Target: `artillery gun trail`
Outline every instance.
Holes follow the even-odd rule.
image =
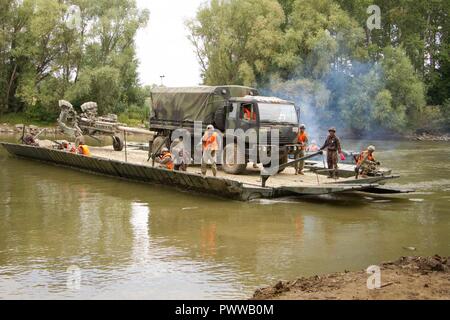
[[[93,102],[84,103],[81,107],[82,112],[79,116],[70,101],[60,100],[59,105],[61,112],[58,120],[58,124],[62,131],[67,135],[75,138],[77,144],[81,141],[83,141],[83,136],[86,135],[98,140],[95,136],[98,135],[108,135],[112,137],[113,147],[115,151],[122,151],[124,147],[124,139],[119,135],[129,133],[142,134],[152,136],[155,134],[148,130],[129,127],[125,124],[118,122],[117,115],[111,114],[104,116],[97,116],[98,112],[97,103]]]

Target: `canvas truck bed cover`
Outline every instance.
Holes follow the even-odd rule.
[[[152,119],[162,121],[173,121],[190,122],[197,121],[212,122],[215,113],[218,108],[224,105],[224,102],[231,97],[243,97],[247,95],[258,95],[258,91],[252,88],[240,86],[200,86],[196,87],[180,87],[174,88],[160,87],[152,89],[151,95],[153,115]]]

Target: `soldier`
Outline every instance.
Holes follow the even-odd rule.
[[[303,123],[299,128],[299,132],[297,136],[297,140],[296,142],[301,146],[296,150],[295,155],[295,160],[305,157],[305,152],[308,142],[308,137],[305,131],[306,127]],[[301,174],[299,175],[304,175],[303,171],[304,167],[304,161],[300,161],[295,164],[295,173],[296,175]]]
[[[380,163],[381,162],[376,161],[376,160],[373,154],[375,151],[375,147],[373,146],[369,146],[368,148],[359,155],[356,168],[355,170],[357,173],[357,177],[360,173],[363,176],[374,175],[376,172]]]
[[[160,156],[155,159],[156,162],[160,164],[160,168],[168,169],[169,170],[173,170],[174,168],[174,163],[172,157],[172,155],[167,147],[163,147],[161,150],[161,152]]]
[[[181,170],[182,171],[187,171],[187,167],[190,163],[190,156],[186,150],[183,140],[183,137],[180,137],[180,138],[174,141],[171,148],[174,158],[174,170],[177,171]]]
[[[35,134],[31,133],[29,134],[28,134],[23,138],[23,142],[25,145],[38,147],[39,145],[35,138]]]
[[[89,147],[82,142],[81,141],[77,149],[78,153],[79,154],[87,157],[91,157],[91,153],[90,152]]]
[[[214,130],[213,125],[208,125],[207,130],[204,135],[202,139],[202,145],[203,151],[201,167],[202,176],[206,176],[207,171],[208,167],[208,163],[211,163],[212,171],[214,178],[217,173],[216,158],[216,154],[219,148],[218,143],[218,134]]]
[[[329,172],[328,178],[338,178],[338,153],[342,154],[340,139],[336,135],[336,129],[333,127],[329,129],[329,134],[324,144],[320,150],[324,150],[327,149],[327,161]]]

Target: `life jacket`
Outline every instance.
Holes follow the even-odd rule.
[[[219,135],[215,132],[207,138],[206,141],[203,141],[203,149],[206,150],[213,150],[217,151],[219,148],[218,149],[218,145],[217,136]]]
[[[368,153],[370,152],[366,150],[366,151],[361,152],[361,153],[358,158],[357,165],[361,165],[364,159],[367,157],[367,160],[372,161],[374,162],[375,160],[374,156]]]
[[[250,120],[248,121],[252,120],[256,121],[256,113],[253,112],[253,116],[252,118],[252,113],[250,109],[244,108],[244,119],[246,120]]]
[[[85,156],[90,157],[91,155],[90,151],[88,147],[89,146],[84,145],[80,145],[78,148],[79,155],[80,154],[81,154]]]
[[[168,159],[170,160],[168,162],[163,164],[168,170],[172,170],[174,169],[174,165],[171,153],[169,152],[167,152],[161,155],[161,161],[165,161],[163,160]]]
[[[306,132],[302,132],[304,133],[299,132],[298,137],[297,136],[298,143],[303,144],[302,150],[305,150],[306,148],[306,144],[308,140],[308,138]]]

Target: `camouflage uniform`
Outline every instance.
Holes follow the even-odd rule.
[[[329,135],[326,140],[323,146],[320,150],[328,149],[327,150],[327,159],[328,169],[334,171],[330,171],[330,177],[337,177],[338,163],[338,153],[342,153],[340,140],[337,136],[333,136]]]
[[[361,175],[365,176],[370,175],[374,175],[377,171],[379,162],[376,161],[373,155],[373,154],[368,153],[370,152],[366,150],[360,154],[357,165],[357,169]]]
[[[187,171],[187,167],[190,162],[190,156],[186,150],[185,146],[183,142],[179,140],[174,142],[171,148],[174,159],[174,170],[177,171],[181,170],[182,171]]]

